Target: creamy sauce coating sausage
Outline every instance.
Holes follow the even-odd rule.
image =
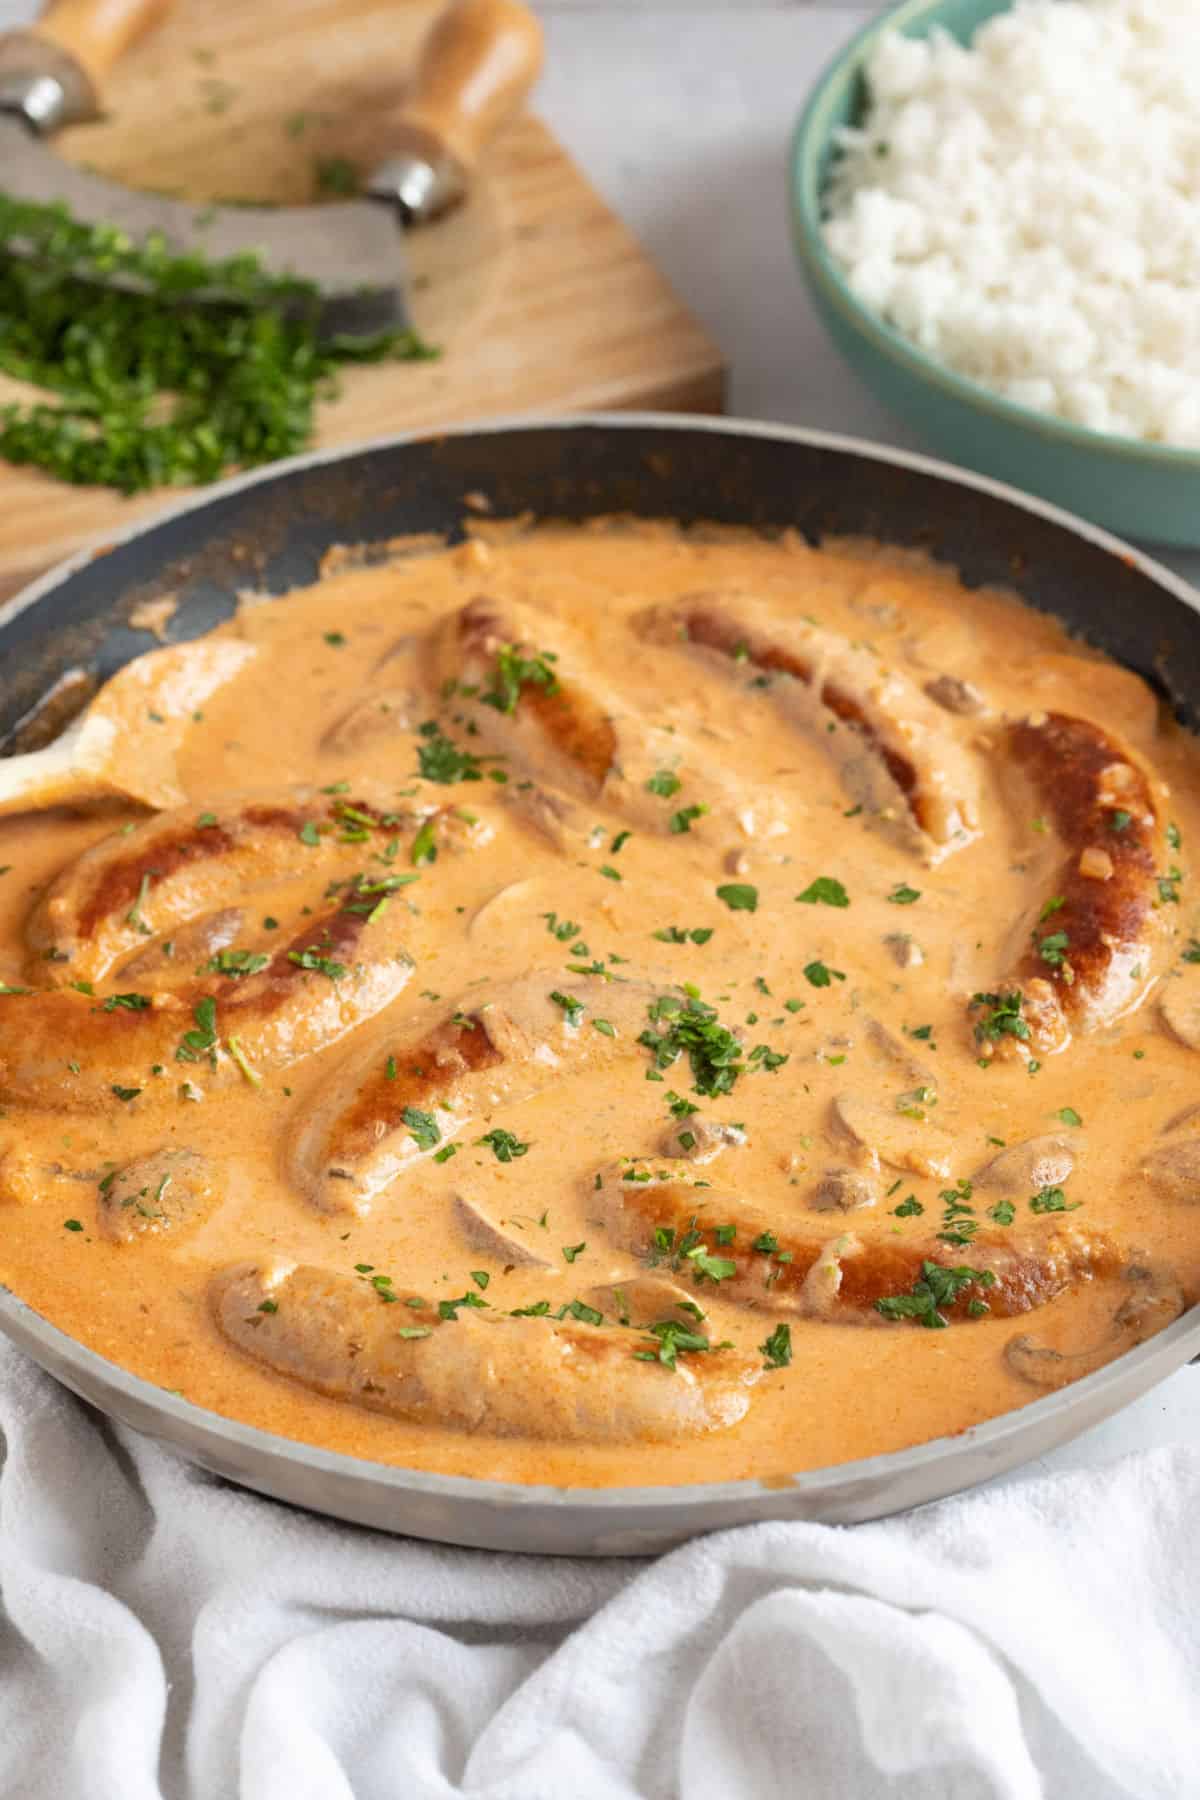
[[[314,588],[248,606],[220,634],[255,651],[185,730],[175,751],[183,808],[46,812],[0,823],[0,1277],[77,1340],[198,1405],[293,1437],[383,1462],[518,1481],[595,1485],[774,1478],[959,1431],[1085,1373],[1171,1319],[1200,1289],[1200,946],[1189,859],[1200,834],[1200,748],[1161,714],[1147,688],[1003,593],[965,589],[947,569],[872,547],[608,521],[585,529],[491,525],[460,546],[357,569],[345,558]]]

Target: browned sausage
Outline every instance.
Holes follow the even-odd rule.
[[[1052,712],[1020,721],[1007,728],[1007,751],[1025,773],[1068,850],[1047,894],[1039,896],[1025,949],[992,992],[974,996],[969,1006],[976,1041],[983,1056],[1045,1054],[1067,1047],[1073,1033],[1108,1025],[1139,1006],[1156,978],[1169,933],[1170,903],[1163,898],[1174,890],[1163,826],[1150,777],[1115,737],[1093,722]]]

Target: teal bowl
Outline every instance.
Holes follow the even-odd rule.
[[[964,43],[987,18],[1007,9],[1007,0],[902,0],[857,34],[819,81],[798,122],[790,157],[791,215],[797,256],[817,309],[840,352],[884,404],[949,459],[1039,495],[1116,532],[1169,545],[1200,549],[1200,452],[1152,444],[1086,429],[1007,401],[928,356],[857,300],[826,250],[821,232],[822,198],[839,128],[859,122],[866,99],[865,67],[880,36],[891,29],[919,38],[939,26]]]

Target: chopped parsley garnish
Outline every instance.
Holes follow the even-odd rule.
[[[573,1264],[581,1253],[586,1250],[586,1240],[577,1244],[568,1246],[562,1246],[562,1254],[568,1264]]]
[[[479,759],[470,752],[459,748],[444,734],[436,721],[428,719],[417,728],[422,741],[417,746],[419,773],[422,778],[443,785],[451,785],[465,781],[478,781],[483,778],[483,772]]]
[[[1008,1226],[1012,1224],[1015,1217],[1015,1208],[1011,1200],[1003,1199],[998,1201],[988,1209],[988,1215],[997,1225]]]
[[[303,823],[299,830],[298,835],[301,841],[311,847],[319,846],[321,839],[319,827],[315,821],[309,820]]]
[[[1111,814],[1109,820],[1109,829],[1117,834],[1126,830],[1132,821],[1132,814],[1126,810],[1117,809]]]
[[[1069,1203],[1062,1188],[1058,1186],[1044,1186],[1030,1201],[1030,1210],[1037,1215],[1069,1211],[1077,1209],[1082,1203],[1078,1201]]]
[[[645,1329],[656,1341],[655,1349],[635,1352],[635,1359],[644,1361],[659,1362],[671,1370],[676,1369],[678,1354],[690,1352],[709,1352],[713,1347],[709,1340],[691,1328],[677,1321],[665,1320],[651,1325]]]
[[[334,982],[344,978],[347,973],[346,965],[320,953],[314,946],[300,951],[288,951],[288,960],[297,966],[308,971],[319,972]]]
[[[690,832],[692,824],[706,814],[710,810],[705,803],[694,803],[675,812],[670,818],[669,829],[672,834],[682,834]]]
[[[262,1087],[263,1077],[251,1065],[237,1036],[233,1035],[228,1039],[227,1048],[230,1056],[248,1083],[255,1088]]]
[[[685,1117],[696,1113],[699,1109],[695,1104],[669,1088],[666,1098],[669,1110],[674,1117]]]
[[[985,1009],[975,1023],[974,1034],[977,1042],[997,1042],[1007,1035],[1022,1041],[1028,1040],[1031,1034],[1029,1026],[1021,1016],[1023,997],[1019,990],[1004,993],[974,993],[969,1004],[972,1009],[981,1008]]]
[[[585,1010],[585,1004],[576,998],[557,991],[552,991],[549,996],[550,1000],[559,1006],[566,1013],[568,1025],[577,1026]]]
[[[84,1228],[82,1222],[73,1218],[63,1222],[65,1229],[74,1232],[82,1232]]]
[[[483,1309],[489,1304],[477,1293],[468,1291],[455,1299],[439,1301],[437,1308],[440,1318],[444,1320],[453,1320],[457,1318],[458,1309],[465,1306],[471,1309]]]
[[[828,988],[834,980],[842,981],[846,979],[844,972],[831,968],[819,959],[815,959],[804,967],[803,974],[813,988]]]
[[[896,1207],[892,1211],[894,1216],[902,1218],[920,1216],[924,1211],[924,1206],[918,1201],[914,1195],[909,1195]]]
[[[102,1011],[113,1012],[118,1010],[139,1011],[149,1009],[151,1002],[148,996],[135,992],[109,995],[103,1003]]]
[[[661,1071],[669,1067],[686,1051],[689,1059],[696,1092],[711,1097],[730,1092],[743,1068],[740,1043],[733,1033],[719,1022],[715,1008],[691,995],[682,1000],[663,995],[649,1007],[651,1022],[665,1027],[660,1033],[648,1028],[640,1034],[637,1042],[652,1051],[655,1069]]]
[[[576,937],[582,928],[577,922],[565,919],[560,921],[555,912],[549,912],[541,915],[546,920],[548,931],[560,942],[567,942]]]
[[[403,1111],[402,1118],[418,1148],[423,1152],[431,1150],[441,1142],[441,1132],[435,1117],[432,1113],[408,1105]]]
[[[662,769],[655,772],[645,783],[647,791],[663,798],[670,798],[679,792],[681,785],[680,779],[673,771]]]
[[[458,1146],[451,1142],[435,1152],[432,1159],[436,1164],[444,1164],[457,1154]]]
[[[591,1021],[593,1028],[609,1038],[616,1038],[617,1034],[616,1028],[608,1019],[596,1018]]]
[[[15,985],[0,980],[0,996],[28,995],[34,992],[31,988]],[[91,984],[86,984],[88,994],[92,993]],[[79,987],[80,984],[72,983],[72,986]]]
[[[708,942],[713,934],[713,928],[681,928],[674,925],[655,930],[652,935],[658,941],[675,944],[690,942],[697,945],[702,945]]]
[[[113,1083],[111,1090],[115,1097],[124,1102],[130,1102],[143,1091],[140,1087],[124,1087]]]
[[[553,653],[536,653],[531,657],[524,657],[515,645],[507,645],[498,650],[491,686],[480,695],[481,702],[510,717],[515,712],[524,687],[534,687],[551,697],[559,692],[559,682],[552,664],[557,660]]]
[[[248,977],[267,967],[271,959],[266,953],[231,948],[221,950],[213,955],[205,966],[206,972],[214,972],[234,978]]]
[[[836,908],[847,908],[850,904],[849,896],[843,884],[834,878],[820,875],[804,891],[795,897],[797,902],[807,904],[822,904]]]
[[[1040,910],[1038,923],[1042,923],[1065,905],[1065,896],[1057,895],[1047,900]]]
[[[420,867],[433,864],[437,860],[438,850],[436,840],[436,827],[433,819],[429,819],[420,827],[413,840],[409,857],[414,867]]]
[[[970,1204],[973,1190],[970,1180],[961,1179],[954,1188],[943,1190],[940,1195],[944,1210],[941,1230],[937,1234],[939,1240],[953,1246],[964,1247],[972,1241],[978,1230],[978,1221],[974,1216],[974,1207]]]
[[[1179,904],[1178,884],[1183,880],[1182,871],[1177,867],[1172,865],[1165,874],[1157,878],[1157,885],[1160,903],[1165,904]]]
[[[490,1282],[491,1277],[489,1272],[480,1270],[468,1271],[472,1279],[480,1290],[486,1290]]]
[[[754,885],[742,883],[721,884],[716,889],[716,895],[733,911],[744,910],[752,913],[757,910],[758,900],[758,890]]]
[[[603,876],[611,880],[619,882],[623,879],[622,875],[616,868],[609,864],[604,864],[599,866],[599,873]]]
[[[511,1163],[514,1159],[525,1156],[530,1147],[530,1142],[523,1142],[510,1132],[501,1128],[494,1128],[477,1140],[477,1144],[490,1146],[497,1160],[502,1163]]]
[[[710,1279],[718,1283],[723,1280],[733,1277],[737,1272],[737,1263],[730,1259],[713,1255],[702,1243],[685,1250],[683,1254],[691,1264],[697,1280]]]
[[[921,891],[904,884],[900,884],[886,897],[891,904],[903,905],[910,905],[921,899]]]
[[[216,1034],[216,1001],[210,996],[199,1000],[193,1008],[194,1028],[185,1032],[175,1054],[176,1060],[187,1062],[198,1062],[205,1059],[215,1059]]]
[[[1181,835],[1177,825],[1172,822],[1166,826],[1165,833],[1167,843],[1170,848],[1177,851],[1181,848]]]
[[[138,892],[133,904],[126,915],[126,922],[142,934],[148,936],[152,935],[151,927],[144,920],[141,909],[145,902],[151,883],[152,875],[157,871],[147,871],[141,877]]]
[[[1042,937],[1039,942],[1034,934],[1039,956],[1049,967],[1062,969],[1065,977],[1069,976],[1070,970],[1066,955],[1070,942],[1069,934],[1064,929]]]
[[[911,1319],[925,1328],[937,1329],[946,1327],[949,1322],[942,1311],[955,1305],[964,1289],[974,1284],[989,1288],[995,1284],[995,1275],[990,1271],[979,1271],[966,1266],[951,1267],[925,1260],[921,1266],[921,1273],[909,1293],[881,1298],[875,1302],[875,1309],[887,1319]]]
[[[767,1338],[758,1348],[765,1359],[764,1366],[769,1369],[786,1367],[791,1363],[792,1353],[790,1326],[786,1323],[780,1322],[772,1331]]]
[[[1066,1106],[1057,1110],[1056,1115],[1062,1123],[1072,1127],[1078,1127],[1082,1125],[1082,1117],[1073,1107]]]

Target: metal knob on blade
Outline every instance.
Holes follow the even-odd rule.
[[[34,70],[0,69],[0,111],[20,118],[32,130],[40,135],[52,133],[72,117],[71,101],[63,83],[57,76]]]

